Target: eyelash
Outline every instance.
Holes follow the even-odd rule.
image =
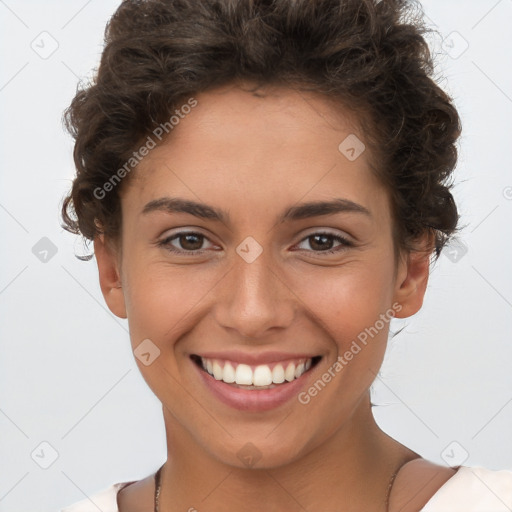
[[[171,241],[187,235],[196,235],[204,239],[209,240],[206,236],[197,232],[187,231],[183,231],[174,234],[171,236],[164,239],[157,244],[158,246],[166,248],[170,252],[178,254],[183,254],[193,256],[203,254],[207,250],[200,250],[190,251],[177,249],[170,245]],[[314,236],[319,235],[330,237],[335,241],[339,241],[342,245],[335,248],[323,251],[309,251],[312,252],[322,254],[331,254],[338,253],[344,250],[348,247],[352,247],[354,244],[342,236],[327,232],[315,232],[308,235],[301,240],[300,240],[299,244],[304,241]]]

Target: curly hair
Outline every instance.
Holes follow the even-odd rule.
[[[436,258],[457,227],[458,215],[449,180],[457,162],[456,142],[461,132],[460,119],[451,99],[435,82],[433,57],[423,34],[434,31],[424,24],[422,7],[414,0],[124,0],[105,28],[105,43],[99,66],[91,82],[80,87],[64,115],[65,126],[75,140],[74,155],[76,174],[70,193],[64,199],[61,213],[65,229],[91,241],[100,233],[117,240],[121,226],[120,185],[101,198],[96,193],[130,157],[141,141],[191,96],[223,85],[246,82],[257,86],[276,85],[319,93],[355,114],[372,154],[371,167],[390,193],[395,248],[413,250],[413,241],[426,232],[431,235]]]

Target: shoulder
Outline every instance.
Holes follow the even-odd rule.
[[[390,512],[398,511],[403,512],[416,512],[421,509],[439,489],[457,473],[456,469],[436,464],[420,457],[412,460],[403,465],[400,469],[395,479],[390,496],[389,503],[389,508]]]
[[[119,512],[117,500],[117,497],[120,490],[135,482],[129,481],[131,482],[124,482],[116,483],[84,499],[74,503],[61,509],[59,512],[96,512],[100,510],[103,512]]]
[[[119,490],[117,500],[119,509],[118,512],[137,512],[151,510],[153,510],[155,489],[155,475],[153,474],[141,480],[128,485]]]
[[[439,465],[424,459],[419,458],[406,463],[400,470],[395,480],[390,497],[389,508],[390,512],[510,512],[512,508],[512,470],[493,470],[478,466],[473,467],[463,466],[453,468]]]
[[[473,467],[461,466],[454,477],[449,480],[443,485],[422,510],[422,512],[441,512],[447,510],[455,512],[509,512],[512,508],[512,469],[493,470],[478,466]]]

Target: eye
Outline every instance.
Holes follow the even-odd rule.
[[[183,231],[174,234],[158,242],[158,246],[165,248],[171,252],[188,255],[196,255],[201,254],[206,251],[198,249],[203,245],[204,240],[208,240],[208,238],[200,233],[188,231]],[[176,240],[181,247],[181,248],[171,244]]]
[[[309,245],[313,248],[313,252],[328,254],[338,253],[349,247],[352,247],[354,244],[342,236],[327,232],[319,232],[317,233],[313,233],[304,238],[301,242],[308,241]],[[340,242],[340,244],[334,248],[332,248],[332,241]]]
[[[165,248],[171,252],[180,254],[191,255],[198,255],[204,253],[206,249],[200,249],[203,245],[204,241],[209,239],[204,235],[198,232],[186,231],[181,231],[170,236],[157,243],[157,245]],[[353,243],[341,236],[326,232],[313,233],[304,238],[300,243],[308,240],[313,252],[328,254],[338,253],[349,247],[353,246]],[[339,246],[332,247],[333,241],[339,242]],[[182,247],[176,247],[173,243],[175,240]]]

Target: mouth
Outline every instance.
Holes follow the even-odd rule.
[[[216,380],[235,388],[252,391],[267,390],[286,386],[299,379],[305,374],[311,371],[322,359],[320,355],[307,358],[294,358],[283,361],[278,361],[266,364],[250,365],[234,361],[208,358],[193,354],[189,357],[200,370]]]

